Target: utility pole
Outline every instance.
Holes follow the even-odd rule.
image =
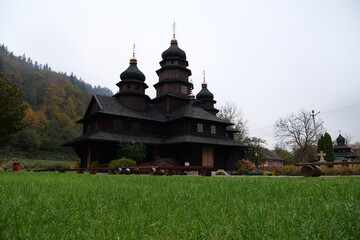
[[[315,133],[316,145],[318,143],[318,139],[317,128],[315,120],[315,116],[319,114],[320,112],[320,111],[315,114],[314,111],[315,110],[312,110],[312,114],[311,115],[313,119],[314,129]]]

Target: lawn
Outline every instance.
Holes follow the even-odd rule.
[[[151,176],[98,175],[24,172],[14,173],[0,173],[0,202],[1,206],[0,223],[0,239],[360,239],[360,177],[305,178],[286,178],[262,177],[258,178],[240,177],[229,178],[219,177]]]

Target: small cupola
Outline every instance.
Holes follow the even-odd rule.
[[[340,133],[336,140],[338,146],[339,145],[345,145],[345,139]]]
[[[137,64],[137,59],[135,58],[135,54],[133,54],[133,56],[130,60],[130,64],[128,68],[123,72],[120,75],[120,79],[124,81],[130,81],[132,80],[144,82],[145,80],[145,75],[138,69]]]
[[[203,71],[203,77],[202,88],[198,94],[196,96],[196,100],[198,100],[198,105],[205,110],[215,115],[219,112],[218,111],[215,107],[214,109],[214,105],[216,102],[214,99],[214,95],[209,91],[207,87],[207,83],[205,80],[205,71]]]
[[[205,80],[205,70],[203,73],[203,77],[202,88],[198,94],[196,95],[196,99],[199,100],[203,100],[201,101],[206,100],[204,101],[208,100],[212,100],[211,101],[214,99],[214,95],[208,90],[207,86],[207,82]]]

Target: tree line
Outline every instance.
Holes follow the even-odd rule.
[[[321,119],[317,119],[315,125],[310,111],[307,111],[302,109],[296,113],[292,113],[288,116],[279,118],[274,125],[275,136],[278,141],[275,147],[272,151],[284,160],[286,164],[291,164],[299,162],[318,161],[319,159],[318,153],[322,151],[326,153],[325,160],[329,162],[334,162],[334,144],[329,133],[326,132]],[[218,117],[234,123],[233,128],[238,131],[234,136],[235,140],[243,143],[250,147],[245,154],[245,159],[252,161],[255,165],[259,165],[261,160],[264,160],[263,151],[266,141],[263,139],[249,135],[248,131],[247,122],[244,118],[242,111],[238,109],[236,104],[227,102],[222,106],[219,109]]]
[[[72,139],[81,134],[81,126],[75,124],[75,121],[81,119],[86,109],[91,96],[95,93],[109,96],[113,95],[110,89],[97,86],[92,86],[76,76],[72,72],[69,76],[66,72],[54,72],[48,64],[41,64],[24,55],[16,57],[3,43],[0,47],[0,71],[3,81],[7,80],[14,84],[20,86],[24,94],[24,99],[27,104],[23,121],[23,129],[12,137],[6,144],[11,146],[18,147],[29,152],[33,152],[38,150],[57,151],[68,151],[70,150],[59,147],[61,143]],[[4,87],[1,92],[2,104],[10,106],[11,99],[3,99],[7,97]],[[2,106],[4,111],[7,106]],[[16,109],[16,106],[11,107]],[[5,145],[4,140],[2,145]]]

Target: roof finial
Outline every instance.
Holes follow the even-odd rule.
[[[175,20],[174,20],[172,28],[173,30],[173,38],[175,38],[176,27],[176,23]]]
[[[131,59],[130,58],[130,63],[137,63],[137,60],[135,56],[135,48],[136,46],[134,42],[133,47],[133,55]]]
[[[135,50],[136,44],[134,42],[133,47],[133,57],[135,57]]]
[[[205,77],[206,73],[204,69],[203,74],[203,78],[202,87],[205,88],[207,87],[207,82],[205,81]]]
[[[175,19],[172,27],[173,29],[173,37],[171,41],[172,45],[173,43],[176,44],[177,44],[177,41],[175,37],[176,27],[176,26]]]

